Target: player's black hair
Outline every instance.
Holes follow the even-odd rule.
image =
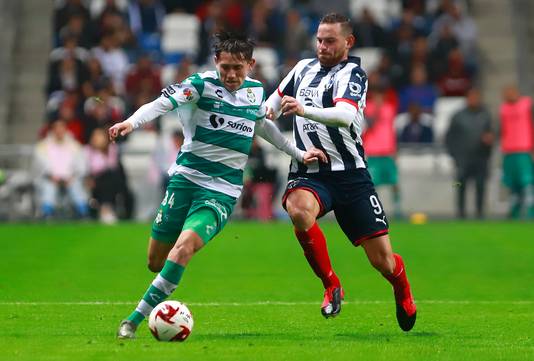
[[[220,56],[221,52],[227,52],[233,55],[239,59],[248,61],[252,59],[253,52],[255,43],[249,38],[245,34],[227,31],[221,31],[215,35],[215,41],[213,46],[213,50],[217,58]]]
[[[353,34],[352,33],[352,27],[350,19],[343,15],[336,13],[332,12],[325,15],[321,18],[320,23],[321,24],[335,24],[339,23],[341,26],[341,28],[345,35]]]

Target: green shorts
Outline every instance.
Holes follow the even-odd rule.
[[[528,153],[513,153],[509,154],[505,154],[503,160],[503,183],[508,187],[512,189],[520,189],[530,184],[534,184],[534,169],[532,156]]]
[[[368,170],[371,175],[373,182],[375,186],[386,185],[396,185],[398,181],[398,173],[396,163],[392,157],[368,157],[367,161],[368,165]]]
[[[182,231],[186,229],[191,229],[198,233],[205,243],[206,243],[222,230],[231,214],[237,199],[219,192],[202,187],[188,180],[180,175],[175,175],[171,179],[167,188],[165,196],[161,203],[155,219],[152,226],[152,238],[158,241],[166,243],[174,243]],[[209,209],[211,212],[204,211]]]

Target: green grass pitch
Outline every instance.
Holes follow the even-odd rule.
[[[151,226],[144,224],[123,224],[109,228],[93,224],[0,225],[0,360],[18,361],[57,360],[341,360],[534,360],[534,225],[530,223],[433,223],[418,226],[402,223],[393,224],[391,231],[394,249],[404,256],[418,306],[418,321],[412,332],[403,333],[396,324],[392,294],[389,284],[368,264],[362,249],[356,249],[347,242],[335,223],[321,222],[328,239],[332,261],[346,289],[346,302],[339,317],[325,321],[318,310],[323,297],[320,283],[312,274],[288,223],[265,224],[231,222],[224,231],[192,260],[173,298],[189,304],[196,324],[189,339],[183,344],[158,342],[151,336],[144,322],[135,341],[120,341],[114,338],[118,324],[135,306],[154,276],[146,268],[146,240]]]

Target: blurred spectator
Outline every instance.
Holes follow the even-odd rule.
[[[411,103],[407,114],[401,115],[398,117],[404,117],[399,120],[405,124],[401,129],[399,138],[399,142],[406,143],[433,143],[432,116],[423,112],[422,107],[417,103]]]
[[[94,96],[99,88],[104,84],[110,83],[110,79],[105,75],[102,69],[100,62],[97,58],[91,57],[87,62],[87,67],[88,75],[86,80],[82,87],[83,97],[88,98]]]
[[[97,19],[101,17],[102,13],[111,11],[116,12],[120,14],[126,14],[128,5],[128,0],[91,0],[90,3],[90,8],[89,8],[92,19]]]
[[[395,132],[394,122],[396,114],[396,105],[393,101],[388,101],[384,93],[381,89],[377,89],[373,94],[372,98],[368,100],[364,113],[367,127],[363,133],[362,138],[366,151],[369,172],[376,186],[380,186],[384,185],[391,186],[394,208],[395,217],[399,218],[402,216],[400,194],[400,189],[398,185],[398,173],[395,161],[397,151],[396,130]]]
[[[335,12],[341,14],[349,14],[350,9],[348,0],[331,0],[327,1],[321,0],[307,0],[301,2],[306,2],[308,7],[313,14],[319,18],[330,12]],[[372,0],[376,2],[378,0]],[[360,2],[363,0],[359,0]]]
[[[448,67],[445,73],[438,81],[438,86],[442,96],[465,96],[467,92],[472,86],[472,77],[468,72],[465,65],[463,56],[459,49],[455,49],[450,52],[448,58]]]
[[[68,20],[65,26],[62,27],[58,33],[58,44],[65,46],[65,40],[69,38],[75,38],[80,46],[86,49],[91,48],[95,43],[95,37],[97,33],[92,27],[91,22],[86,17],[81,14],[73,14]]]
[[[101,128],[96,128],[91,135],[89,143],[85,148],[85,158],[87,162],[87,184],[91,194],[90,206],[97,214],[101,222],[108,224],[112,224],[116,222],[118,217],[125,218],[131,218],[133,203],[133,196],[128,188],[125,175],[120,164],[119,153],[118,146],[114,143],[110,143],[108,137],[107,132]]]
[[[129,99],[129,103],[132,104],[136,102],[135,100],[141,95],[151,98],[155,98],[159,94],[162,87],[160,77],[160,71],[155,66],[148,55],[141,55],[138,59],[136,65],[130,68],[126,78],[126,82],[125,86],[127,95]]]
[[[178,154],[183,144],[184,139],[182,131],[177,129],[172,132],[171,140],[166,137],[163,132],[160,136],[161,140],[157,143],[161,145],[154,149],[153,158],[153,165],[157,168],[157,172],[159,177],[162,191],[162,194],[165,194],[170,178],[167,172],[169,168],[176,160]]]
[[[194,14],[197,10],[200,5],[198,2],[189,0],[161,0],[164,6],[167,13],[180,12],[184,12],[190,14]]]
[[[176,68],[176,72],[174,76],[174,83],[180,83],[188,77],[194,72],[194,68],[191,59],[188,57],[184,57],[181,61]]]
[[[381,84],[389,84],[397,89],[401,86],[403,80],[402,79],[404,75],[403,73],[404,71],[401,65],[392,62],[392,59],[390,55],[386,53],[383,53],[376,70],[378,72]]]
[[[65,121],[57,118],[52,124],[48,136],[36,144],[33,168],[35,172],[35,185],[39,199],[40,210],[43,217],[48,218],[54,215],[59,202],[59,197],[63,192],[73,204],[78,216],[83,217],[88,216],[87,196],[82,181],[85,174],[85,163],[83,159],[82,147],[68,132]]]
[[[276,170],[266,166],[265,157],[263,150],[255,138],[254,139],[246,168],[244,174],[244,182],[243,193],[241,203],[246,218],[264,221],[272,220],[273,214],[273,209],[272,204],[276,187]]]
[[[350,13],[354,19],[358,19],[363,13],[364,8],[369,10],[380,25],[385,26],[389,26],[393,19],[400,17],[402,5],[400,0],[350,0],[345,2],[350,6]],[[330,1],[322,1],[322,6],[324,11],[323,14],[329,11],[335,11],[342,14],[348,14],[345,8],[340,6],[338,10],[329,9]],[[342,1],[338,1],[336,3],[338,4]],[[316,0],[316,2],[320,2],[320,0]]]
[[[476,215],[478,219],[484,217],[484,200],[486,185],[488,177],[488,165],[494,138],[491,121],[490,113],[482,104],[479,90],[472,88],[467,94],[467,106],[453,115],[451,122],[446,134],[445,141],[448,152],[455,161],[456,169],[457,214],[459,218],[466,218],[465,201],[465,193],[469,182],[474,181],[476,189]]]
[[[398,110],[399,104],[399,100],[398,95],[395,89],[391,86],[390,81],[388,77],[383,75],[377,71],[373,71],[368,74],[368,85],[367,100],[372,101],[374,97],[375,93],[379,92],[384,102],[389,104],[394,107],[395,113],[396,115]]]
[[[118,41],[117,34],[112,32],[104,34],[98,47],[92,49],[92,53],[99,61],[102,67],[104,74],[112,79],[115,92],[122,94],[124,89],[124,80],[129,64],[127,55],[118,45]]]
[[[433,71],[435,72],[436,78],[440,78],[447,70],[449,53],[454,49],[458,48],[459,44],[456,38],[455,38],[449,25],[445,24],[442,28],[440,32],[439,36],[436,40],[437,42],[431,44],[432,49],[432,55]]]
[[[124,118],[125,112],[125,106],[123,100],[119,97],[115,96],[109,84],[101,84],[96,90],[95,96],[87,99],[84,104],[85,122],[85,136],[86,142],[88,141],[90,136],[95,128],[107,128]]]
[[[78,116],[76,110],[76,104],[70,101],[64,101],[61,105],[59,109],[59,117],[65,121],[68,130],[75,139],[80,143],[85,143],[85,132],[84,125],[82,121]]]
[[[311,39],[303,19],[298,11],[294,9],[288,9],[286,16],[286,31],[284,35],[284,48],[285,56],[294,56],[300,59],[301,53],[309,49],[311,43]]]
[[[216,33],[226,28],[226,22],[223,5],[221,1],[212,1],[206,3],[200,7],[197,14],[201,21],[201,25],[199,35],[199,50],[196,62],[197,64],[202,65],[208,63],[213,60],[210,57],[211,53],[213,37]]]
[[[422,107],[422,112],[433,113],[433,108],[438,95],[436,89],[427,79],[427,73],[423,65],[417,65],[412,69],[411,76],[411,84],[400,91],[400,112],[406,112],[410,104],[415,103]]]
[[[446,5],[446,12],[443,14],[434,22],[431,37],[435,38],[439,36],[443,27],[448,26],[450,27],[456,39],[459,41],[461,49],[466,58],[474,59],[476,56],[476,51],[477,29],[473,19],[463,13],[460,7],[453,2],[448,2]]]
[[[533,106],[531,97],[521,95],[518,88],[514,85],[505,87],[503,91],[503,102],[500,107],[501,141],[501,149],[504,156],[503,161],[503,182],[511,190],[509,218],[520,218],[523,206],[526,210],[529,218],[534,218],[534,170],[532,154],[534,153],[534,143]]]
[[[356,47],[384,47],[386,44],[386,34],[382,27],[377,23],[373,15],[368,8],[364,8],[361,18],[355,23],[354,28],[354,33],[356,37]]]
[[[420,10],[418,7],[413,8],[411,7],[405,7],[402,12],[401,17],[397,19],[393,19],[391,28],[396,30],[399,26],[404,25],[408,26],[413,29],[416,36],[421,36],[426,37],[430,32],[431,28],[431,24]]]
[[[50,62],[55,62],[63,59],[67,57],[72,57],[85,63],[89,57],[89,52],[82,47],[78,46],[78,38],[73,35],[69,35],[64,37],[63,41],[63,45],[52,50],[49,58]]]
[[[82,85],[86,80],[88,76],[87,68],[81,60],[77,59],[71,55],[65,55],[64,57],[50,64],[48,85],[47,86],[47,94],[49,95],[56,91],[73,91],[77,92],[81,90]]]
[[[133,33],[136,37],[141,48],[146,51],[160,51],[160,33],[165,13],[165,9],[159,0],[130,0],[128,8],[128,12],[130,23],[130,27]]]
[[[84,22],[88,22],[90,20],[89,11],[84,5],[82,0],[65,0],[61,6],[57,7],[54,13],[54,30],[55,34],[59,34],[60,31],[67,23],[73,16],[81,16]]]
[[[282,35],[283,23],[280,14],[275,7],[269,5],[268,1],[258,1],[253,4],[251,11],[251,16],[247,33],[251,38],[255,40],[258,46],[274,47],[276,49],[280,48],[282,44]]]

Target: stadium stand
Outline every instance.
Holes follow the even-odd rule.
[[[94,127],[105,127],[125,118],[140,105],[154,98],[154,93],[137,88],[135,97],[125,91],[124,80],[142,55],[152,59],[152,74],[159,74],[162,86],[182,80],[190,73],[210,66],[210,36],[220,28],[230,28],[247,32],[255,37],[259,45],[255,53],[259,66],[258,79],[266,79],[266,87],[271,90],[297,59],[313,56],[309,44],[313,44],[314,33],[324,5],[319,1],[304,2],[242,1],[223,2],[215,1],[181,2],[157,0],[146,2],[119,0],[56,0],[54,4],[53,33],[48,40],[52,45],[48,80],[55,79],[55,88],[46,95],[47,106],[44,124],[39,124],[34,114],[32,120],[34,128],[41,128],[40,137],[45,133],[47,121],[57,116],[74,113],[69,129],[78,133],[81,141],[86,143]],[[330,5],[346,9],[352,16],[357,38],[362,37],[351,54],[362,57],[362,65],[369,75],[369,99],[377,88],[385,89],[388,100],[398,105],[410,82],[410,75],[414,69],[425,68],[429,86],[439,90],[440,79],[449,69],[446,60],[451,53],[459,52],[467,61],[463,70],[475,83],[488,82],[495,93],[498,85],[488,76],[476,51],[477,25],[487,26],[487,22],[471,19],[470,14],[498,13],[504,5],[480,6],[479,0],[462,0],[450,1],[352,0],[348,2],[334,2]],[[449,186],[452,176],[451,160],[443,153],[442,140],[452,113],[463,105],[463,97],[445,97],[439,92],[434,105],[426,109],[430,116],[435,140],[423,149],[401,144],[398,156],[406,212],[423,211],[440,215],[452,215],[452,201],[450,207],[441,197],[453,197]],[[142,191],[155,182],[146,179],[151,160],[150,155],[161,132],[171,132],[180,126],[173,115],[167,115],[149,127],[133,135],[120,144],[121,159],[137,196],[145,197]],[[278,168],[279,183],[283,184],[287,168],[287,159],[260,142],[264,146],[267,163]],[[430,192],[425,196],[429,204],[422,207],[417,189],[437,182],[444,188],[438,197],[432,198],[437,192]],[[147,207],[136,212],[137,218],[146,218],[158,202],[157,196],[138,203]],[[0,134],[5,135],[6,110],[5,97],[0,97]],[[8,76],[0,78],[0,95],[6,91]],[[9,20],[7,2],[2,2],[2,20]],[[10,31],[0,34],[2,44],[9,44]],[[77,39],[76,50],[71,53],[68,39]],[[489,41],[481,35],[483,48],[489,53]],[[505,21],[498,19],[492,25],[502,28]],[[1,68],[2,75],[9,75],[8,66]],[[0,64],[4,64],[7,53],[2,52]],[[283,36],[295,29],[295,37]],[[494,111],[495,107],[493,94],[489,99]],[[16,134],[25,128],[17,128],[9,133]],[[26,115],[21,123],[29,124]]]

